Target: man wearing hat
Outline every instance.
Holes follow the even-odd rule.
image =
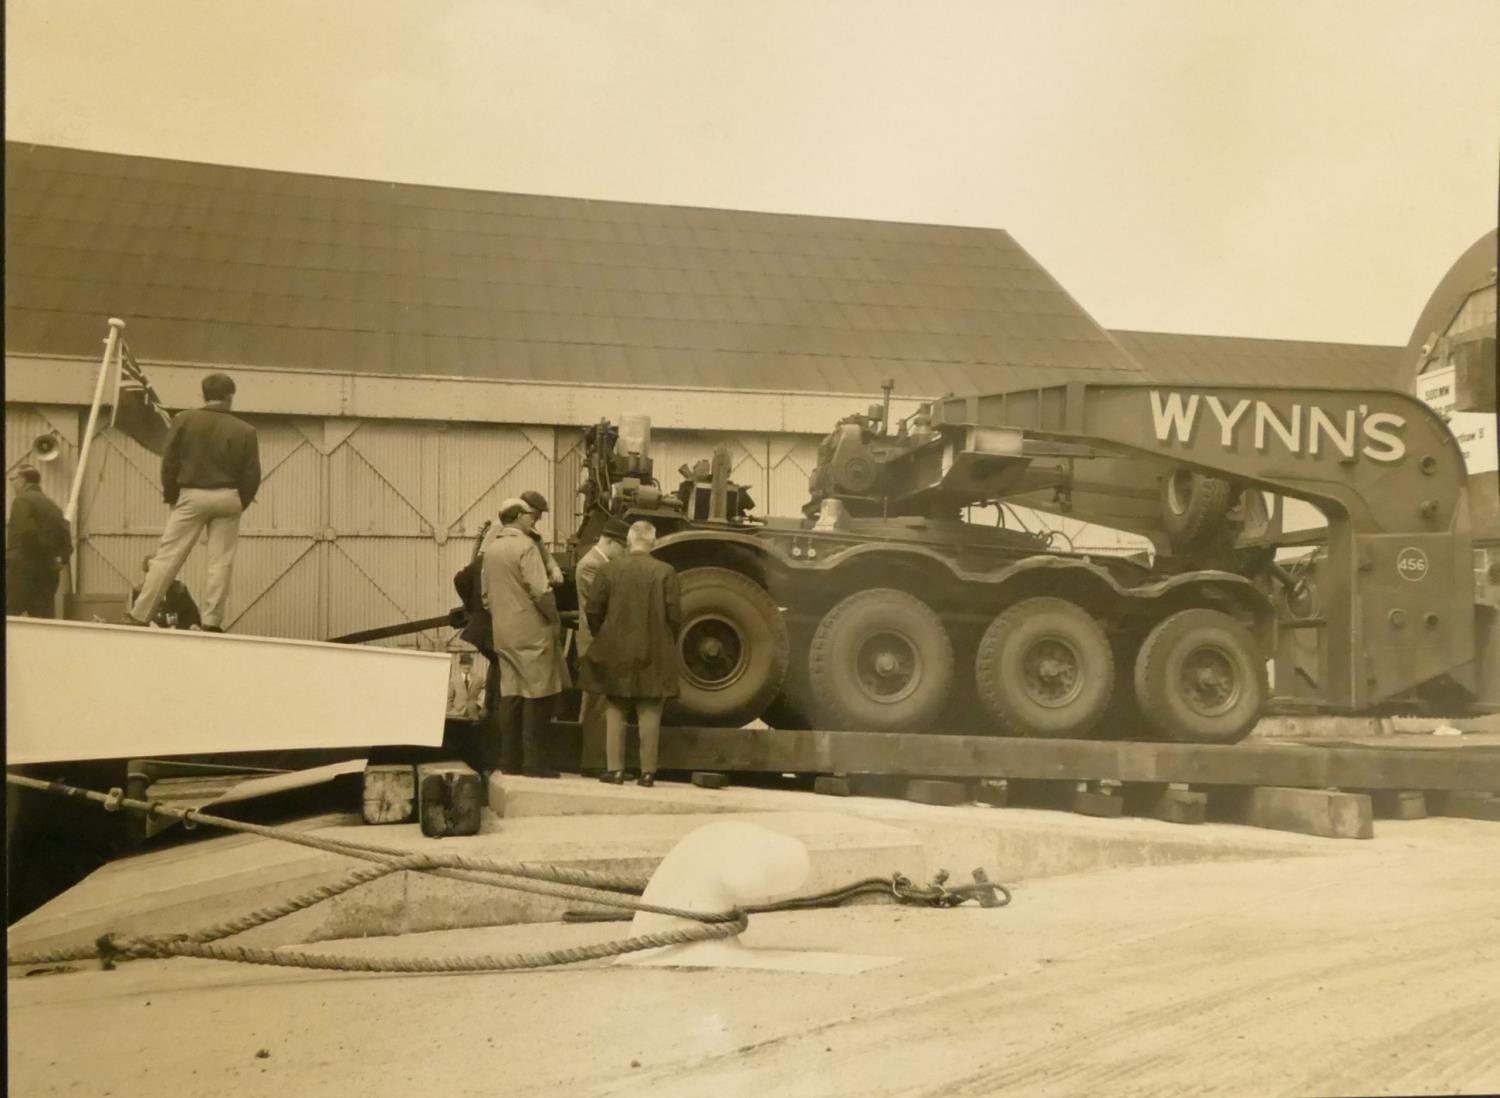
[[[494,650],[500,672],[499,743],[487,742],[481,749],[483,768],[538,777],[559,776],[544,758],[544,732],[556,697],[567,685],[560,643],[560,619],[541,549],[533,539],[537,511],[524,498],[513,498],[502,504],[499,515],[502,527],[485,550],[481,570],[481,596],[491,618]]]
[[[580,560],[575,570],[575,582],[578,604],[581,611],[586,607],[596,576],[603,565],[625,553],[629,525],[622,520],[613,517],[606,522],[601,535],[594,545]],[[579,720],[586,734],[591,727],[602,732],[605,720],[606,696],[590,691],[583,691]],[[590,647],[593,639],[586,612],[579,612],[576,636],[576,649],[580,664]]]
[[[560,587],[564,582],[564,576],[541,536],[535,529],[535,524],[540,521],[540,516],[549,512],[549,506],[544,494],[533,490],[521,493],[519,499],[528,505],[535,515],[529,535],[540,550],[550,584],[554,587]]]
[[[30,464],[21,464],[11,476],[14,498],[8,521],[5,557],[6,614],[52,619],[61,569],[72,554],[71,529],[60,509],[40,488],[40,471]]]

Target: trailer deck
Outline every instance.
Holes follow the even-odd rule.
[[[1233,746],[946,735],[676,727],[662,732],[659,767],[663,770],[868,775],[966,779],[994,778],[1328,788],[1500,792],[1500,739],[1483,746],[1429,742],[1428,746],[1314,745],[1292,742],[1241,743]],[[586,770],[604,767],[603,736],[583,735],[583,765]]]
[[[1218,745],[820,731],[675,728],[663,731],[658,767],[664,771],[817,775],[813,789],[823,793],[894,795],[936,804],[982,803],[1060,808],[1094,816],[1144,815],[1177,823],[1200,823],[1209,819],[1338,838],[1373,838],[1375,819],[1443,815],[1500,820],[1500,736],[1464,736],[1469,743],[1423,738],[1417,743],[1312,743],[1289,741]],[[604,768],[603,735],[583,732],[580,764],[585,771]],[[637,763],[632,744],[626,766]]]

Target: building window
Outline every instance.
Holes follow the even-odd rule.
[[[1457,314],[1446,332],[1451,338],[1482,330],[1493,334],[1496,323],[1496,285],[1492,284],[1471,294]]]

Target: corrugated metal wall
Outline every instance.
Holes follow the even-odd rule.
[[[43,490],[61,507],[65,505],[75,468],[77,445],[80,434],[79,409],[69,406],[31,405],[6,405],[4,448],[6,477],[5,504],[7,517],[14,495],[10,479],[18,465],[27,462],[35,464],[41,473]],[[58,458],[50,462],[36,462],[33,453],[33,444],[37,437],[55,431],[62,444]]]
[[[229,610],[229,627],[243,633],[317,639],[442,614],[457,603],[451,576],[469,557],[477,531],[506,498],[531,488],[546,492],[554,510],[539,528],[554,543],[564,542],[576,529],[582,458],[581,429],[400,421],[251,416],[259,434],[264,480],[257,502],[243,518]],[[141,559],[153,552],[168,510],[159,495],[159,459],[119,432],[107,427],[96,438],[80,503],[79,591],[124,593],[141,580]],[[734,480],[749,487],[759,515],[796,516],[806,499],[819,437],[787,434],[657,431],[652,433],[655,468],[665,489],[676,491],[679,466],[710,457],[716,444],[729,445]],[[5,434],[7,470],[27,459],[35,436],[56,429],[64,444],[61,458],[42,467],[44,490],[62,505],[69,491],[84,409],[7,404]],[[1050,525],[1065,525],[1079,549],[1117,547],[1114,532],[1079,530],[1080,524],[1040,516]],[[452,630],[442,629],[388,643],[433,648],[452,647]],[[196,595],[204,589],[205,556],[197,550],[180,575]]]
[[[249,416],[259,434],[264,480],[256,503],[243,518],[227,624],[238,632],[314,639],[440,614],[456,604],[451,575],[468,559],[479,524],[496,513],[503,499],[534,487],[553,494],[556,441],[550,428]],[[159,490],[159,459],[120,432],[107,428],[96,436],[80,504],[79,590],[123,593],[140,581],[142,558],[154,551],[167,511]],[[67,498],[82,410],[7,404],[5,436],[7,470],[27,459],[34,436],[55,428],[65,441],[63,458],[43,467],[44,489],[61,504]],[[196,595],[203,590],[205,565],[202,551],[193,553],[180,575]],[[391,642],[433,648],[449,646],[452,631],[445,629]],[[572,532],[570,506],[564,530]]]

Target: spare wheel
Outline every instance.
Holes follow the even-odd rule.
[[[924,732],[939,717],[949,699],[954,679],[954,656],[951,640],[939,616],[920,600],[904,592],[886,588],[873,588],[848,596],[825,615],[814,634],[809,655],[809,677],[819,726],[840,729],[891,732]]]
[[[679,632],[680,696],[668,702],[667,717],[674,724],[738,727],[757,718],[779,693],[787,670],[789,654],[788,632],[777,603],[761,586],[742,574],[724,568],[704,567],[687,569],[680,574],[682,624]]]
[[[1165,477],[1162,484],[1162,516],[1163,526],[1173,547],[1181,550],[1198,547],[1215,532],[1222,528],[1231,507],[1233,492],[1229,481],[1203,475],[1179,466]]]

